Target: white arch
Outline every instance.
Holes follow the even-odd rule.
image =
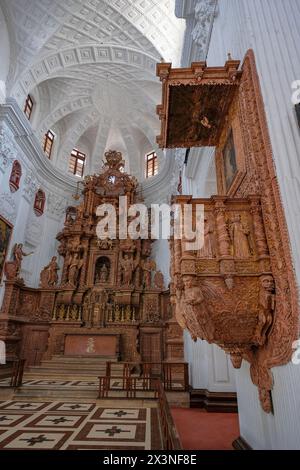
[[[29,90],[38,85],[45,80],[56,77],[59,72],[66,71],[73,66],[86,66],[90,64],[101,64],[107,66],[114,64],[124,67],[128,65],[139,71],[142,71],[144,76],[149,80],[155,79],[156,65],[157,59],[151,55],[144,53],[139,50],[117,45],[108,45],[91,44],[82,46],[65,49],[59,52],[48,55],[34,65],[23,72],[12,89],[11,94],[19,103],[23,101]]]

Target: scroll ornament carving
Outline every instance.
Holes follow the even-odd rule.
[[[200,51],[203,56],[206,50],[210,27],[214,17],[215,9],[216,11],[217,0],[197,0],[195,7],[195,16],[196,24],[192,32],[192,37],[194,41],[200,48]]]
[[[66,199],[60,196],[53,193],[48,193],[47,200],[47,212],[48,212],[52,215],[58,218],[61,218],[64,214],[66,210],[66,208],[68,204]]]
[[[13,197],[8,193],[4,193],[0,195],[0,199],[1,215],[5,217],[8,221],[14,224],[16,219],[17,213],[17,207]]]
[[[0,127],[0,168],[4,171],[12,164],[16,157],[17,153],[17,151],[14,143],[13,140],[8,134],[5,128],[4,127]]]
[[[29,170],[26,174],[24,181],[23,189],[22,193],[25,198],[30,202],[32,201],[36,193],[40,186],[40,184],[36,178],[35,177],[32,171]]]

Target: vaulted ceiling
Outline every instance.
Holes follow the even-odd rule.
[[[27,94],[31,93],[36,102],[36,108],[32,123],[39,138],[51,127],[57,135],[57,146],[52,163],[65,170],[72,147],[78,147],[89,154],[88,171],[93,172],[99,170],[104,150],[113,146],[123,152],[129,172],[141,179],[143,172],[143,153],[155,147],[155,137],[159,132],[159,122],[155,114],[155,105],[160,102],[161,86],[156,76],[156,63],[162,60],[179,64],[185,22],[176,18],[174,12],[175,0],[63,0],[0,0],[0,4],[6,21],[10,45],[10,65],[7,80],[7,95],[16,98],[22,108]]]

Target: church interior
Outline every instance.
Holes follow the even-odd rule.
[[[0,0],[0,450],[166,450],[300,450],[300,444],[299,235],[300,161],[300,29],[297,22],[300,0],[64,0]]]

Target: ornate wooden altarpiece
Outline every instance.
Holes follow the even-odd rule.
[[[77,207],[68,208],[63,230],[56,236],[60,244],[57,252],[64,258],[60,286],[57,274],[58,268],[55,256],[41,272],[41,285],[39,289],[27,288],[19,277],[20,265],[15,261],[7,262],[5,268],[6,276],[5,291],[0,320],[0,339],[4,339],[7,345],[8,359],[20,356],[27,358],[27,364],[38,364],[42,358],[48,358],[65,352],[66,342],[71,344],[71,350],[82,354],[82,336],[87,335],[87,354],[96,355],[95,344],[102,345],[99,336],[103,335],[103,344],[114,336],[118,339],[119,356],[120,360],[157,362],[183,359],[183,342],[181,329],[171,314],[169,292],[165,287],[162,273],[155,270],[155,263],[151,258],[151,239],[119,239],[119,233],[114,240],[102,240],[97,237],[96,226],[100,219],[96,214],[97,207],[103,203],[114,205],[119,216],[119,196],[126,196],[128,208],[134,202],[141,202],[136,179],[125,173],[121,152],[111,151],[105,153],[106,161],[100,174],[86,177],[84,181],[83,200]]]
[[[161,135],[156,139],[161,147],[215,146],[218,195],[208,199],[194,199],[190,196],[179,196],[173,199],[179,204],[203,204],[205,209],[204,232],[204,247],[196,252],[185,251],[185,240],[171,240],[171,300],[179,323],[183,329],[187,328],[194,339],[199,338],[218,345],[230,354],[234,368],[240,368],[243,358],[249,362],[252,381],[258,387],[261,404],[266,413],[273,410],[271,392],[274,384],[271,368],[285,364],[291,360],[293,342],[299,336],[299,317],[297,287],[292,262],[287,228],[273,161],[272,151],[254,55],[250,49],[240,70],[238,61],[228,60],[224,67],[207,67],[205,62],[195,63],[188,69],[172,69],[170,64],[158,64],[157,73],[163,83],[162,103],[157,109],[161,122]]]

